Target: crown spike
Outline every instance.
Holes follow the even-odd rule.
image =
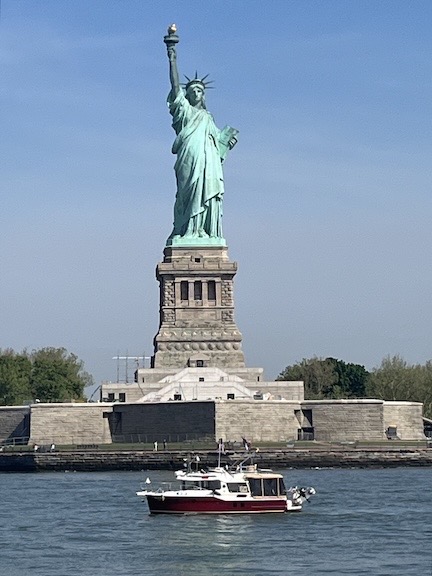
[[[192,79],[185,75],[184,76],[188,82],[182,83],[182,85],[186,90],[193,84],[197,83],[202,85],[204,89],[211,88],[213,87],[208,85],[214,82],[213,80],[209,80],[207,81],[209,74],[207,74],[203,77],[201,79],[198,75],[198,74],[197,70],[195,73],[195,77],[193,78]]]

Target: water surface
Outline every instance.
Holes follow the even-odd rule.
[[[134,493],[148,475],[154,482],[173,479],[170,472],[147,472],[0,474],[0,573],[5,576],[97,576],[188,575],[213,576],[217,574],[258,576],[277,575],[313,576],[317,575],[432,576],[432,468],[399,468],[372,470],[283,470],[287,484],[314,485],[317,494],[301,514],[238,516],[149,516],[146,506]]]

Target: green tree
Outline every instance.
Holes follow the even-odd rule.
[[[68,353],[64,348],[44,348],[39,350],[35,350],[30,354],[25,351],[17,353],[10,349],[0,351],[0,405],[17,405],[37,399],[43,402],[57,402],[84,399],[84,388],[93,384],[93,379],[83,368],[83,362],[78,359],[76,355]]]
[[[412,395],[414,372],[404,359],[397,355],[392,357],[388,356],[383,359],[380,366],[373,369],[367,388],[369,396],[389,400],[413,400]]]
[[[93,379],[83,368],[83,362],[79,360],[77,356],[68,352],[63,348],[44,348],[33,352],[31,356],[32,364],[32,368],[30,380],[30,387],[34,398],[44,402],[58,402],[84,399],[84,388],[93,384]]]
[[[432,417],[432,361],[427,361],[425,365],[409,365],[401,356],[397,355],[392,357],[388,356],[383,359],[380,366],[373,370],[370,377],[367,388],[367,392],[369,396],[386,400],[399,401],[411,401],[422,402],[424,405],[424,412],[426,416]]]
[[[344,361],[331,358],[326,359],[332,363],[337,376],[337,382],[334,390],[333,391],[334,397],[355,398],[365,397],[366,393],[366,387],[369,376],[369,373],[363,365],[351,363],[345,363]]]
[[[8,348],[7,350],[0,350],[0,405],[18,405],[31,400],[30,377],[32,365],[28,356],[25,352],[18,354]]]
[[[286,367],[275,380],[303,380],[305,389],[305,399],[322,399],[327,397],[328,391],[332,389],[336,382],[336,376],[332,364],[321,358],[314,357],[310,359],[304,359],[300,362]]]
[[[332,358],[320,358],[314,357],[310,359],[304,359],[299,363],[286,367],[284,371],[277,377],[277,380],[303,380],[305,388],[305,399],[328,399],[364,397],[366,385],[369,375],[365,367],[357,364],[347,364],[343,361]]]

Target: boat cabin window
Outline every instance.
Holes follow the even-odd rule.
[[[286,489],[282,478],[248,478],[252,496],[277,496],[285,493]]]
[[[201,489],[201,482],[199,481],[182,481],[181,485],[181,489]]]
[[[278,479],[276,478],[267,478],[263,480],[264,495],[267,496],[277,496],[278,494]]]
[[[229,492],[237,492],[246,493],[248,492],[248,488],[246,483],[236,482],[228,482],[227,485]]]
[[[255,496],[262,496],[262,490],[261,479],[249,478],[249,483],[252,495]]]
[[[203,488],[211,490],[216,490],[221,488],[221,484],[220,480],[209,480],[211,481],[207,481],[203,482]]]

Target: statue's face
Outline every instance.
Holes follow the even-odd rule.
[[[186,95],[186,96],[188,100],[192,106],[196,106],[203,102],[204,98],[204,91],[202,87],[198,84],[192,84],[188,89]]]

